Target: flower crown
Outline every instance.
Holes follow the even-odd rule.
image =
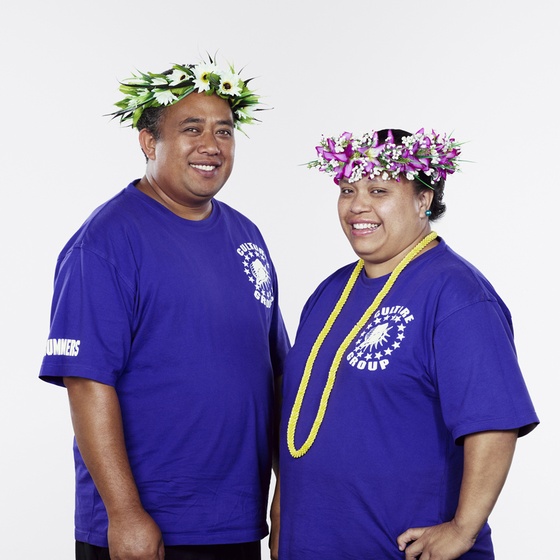
[[[260,104],[260,97],[247,87],[251,79],[242,80],[231,64],[228,70],[219,69],[210,56],[209,61],[185,65],[174,64],[171,69],[159,74],[149,72],[133,75],[122,82],[119,89],[126,97],[115,104],[120,109],[110,114],[113,118],[119,118],[121,123],[130,121],[130,127],[136,127],[145,108],[172,105],[193,92],[215,94],[229,102],[233,114],[235,127],[239,129],[241,124],[251,124],[259,120],[254,117],[254,111],[264,110],[255,107]]]
[[[354,139],[351,132],[345,132],[337,138],[322,138],[320,146],[315,147],[319,158],[308,163],[308,168],[316,167],[334,177],[334,181],[337,185],[343,178],[351,183],[357,181],[366,176],[370,178],[379,177],[384,180],[398,180],[402,176],[410,180],[418,179],[429,188],[459,169],[460,144],[452,138],[432,132],[427,134],[421,128],[417,133],[402,138],[400,145],[395,143],[393,132],[389,129],[385,143],[380,143],[377,131],[365,134],[360,138]],[[419,177],[421,171],[429,178],[430,185]]]

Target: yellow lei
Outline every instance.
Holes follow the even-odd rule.
[[[360,259],[354,269],[339,299],[316,340],[309,354],[288,423],[287,436],[288,448],[293,458],[301,458],[310,448],[314,442],[325,415],[329,397],[334,385],[336,374],[344,354],[352,341],[362,329],[381,303],[402,271],[430,242],[437,238],[437,232],[431,232],[416,245],[398,264],[374,300],[338,348],[330,368],[326,384],[322,394],[317,414],[314,421],[307,439],[298,450],[295,446],[295,433],[301,409],[315,360],[323,343],[346,302],[355,283],[364,265],[364,261]]]

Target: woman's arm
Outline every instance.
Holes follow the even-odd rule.
[[[406,550],[406,559],[422,558],[422,554],[444,560],[454,560],[472,548],[481,529],[484,525],[496,503],[504,484],[512,462],[518,430],[490,431],[471,434],[465,437],[464,446],[464,470],[458,506],[454,517],[451,521],[433,527],[410,528],[398,537],[397,541],[400,550]]]

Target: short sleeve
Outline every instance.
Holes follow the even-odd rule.
[[[40,379],[63,386],[62,378],[66,376],[86,377],[110,385],[114,385],[125,366],[129,355],[133,333],[134,289],[131,281],[120,275],[116,265],[94,252],[78,246],[71,249],[58,266],[56,272],[51,317],[50,332],[40,373]]]
[[[518,363],[511,327],[498,302],[487,300],[468,305],[448,316],[437,326],[434,339],[434,348],[436,360],[436,375],[442,410],[446,424],[456,440],[470,433],[491,430],[519,429],[522,436],[536,427],[538,420]]]

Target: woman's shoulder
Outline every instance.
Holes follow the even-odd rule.
[[[507,307],[488,278],[473,264],[444,243],[440,243],[429,264],[430,266],[424,268],[422,273],[424,277],[422,281],[430,286],[430,290],[434,293],[441,304],[445,303],[447,307],[454,307],[458,308],[481,302],[487,302],[498,303],[507,313]],[[430,278],[425,278],[426,274]]]

